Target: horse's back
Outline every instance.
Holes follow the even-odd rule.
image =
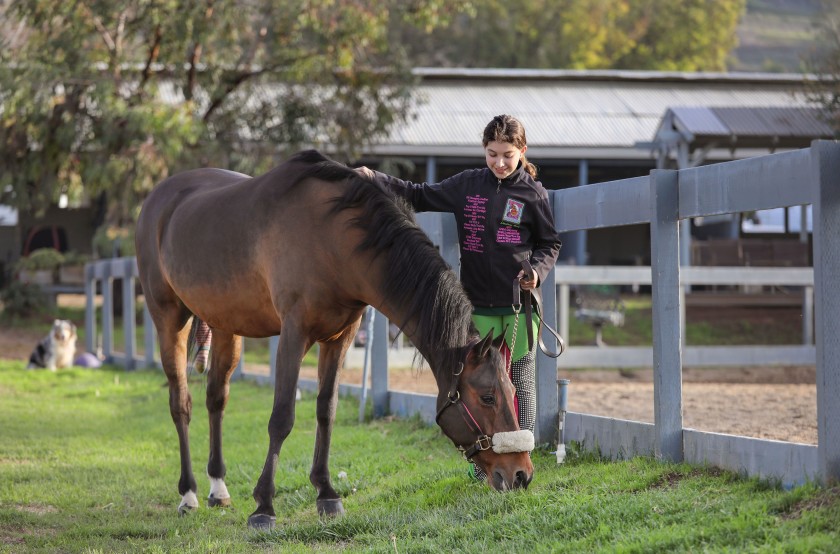
[[[321,274],[348,250],[345,218],[329,216],[330,200],[342,193],[343,182],[305,178],[313,165],[305,159],[283,164],[256,178],[218,169],[198,169],[178,174],[160,183],[147,199],[138,222],[137,253],[143,287],[156,288],[178,298],[191,311],[215,326],[222,325],[222,320],[233,322],[229,330],[238,334],[258,336],[264,332],[275,333],[280,323],[284,300],[306,294],[310,298],[325,297],[324,291],[307,291],[314,281],[301,280],[301,276]],[[339,289],[341,284],[330,284],[330,289]]]

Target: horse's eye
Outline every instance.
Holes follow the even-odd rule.
[[[495,396],[491,394],[481,395],[481,400],[483,404],[490,405],[494,405],[495,403]]]

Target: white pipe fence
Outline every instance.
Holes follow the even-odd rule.
[[[634,224],[650,224],[652,268],[621,268],[614,271],[631,272],[629,281],[652,284],[653,344],[642,364],[654,366],[654,424],[627,421],[571,412],[566,413],[564,441],[577,441],[610,457],[652,455],[659,459],[711,465],[751,475],[776,479],[787,485],[814,479],[823,483],[840,477],[840,336],[840,293],[836,284],[840,269],[840,143],[816,140],[809,149],[681,170],[655,170],[648,176],[583,186],[551,192],[557,231],[564,232]],[[684,284],[741,283],[784,283],[807,288],[802,301],[805,310],[814,309],[814,329],[802,328],[806,340],[813,332],[814,343],[767,350],[770,355],[740,354],[739,359],[763,364],[784,359],[816,361],[818,442],[816,446],[709,433],[682,427],[682,369],[684,361],[717,364],[733,354],[707,348],[702,355],[684,345]],[[735,275],[730,268],[688,268],[679,266],[679,225],[687,218],[809,204],[814,205],[814,270],[742,269]],[[136,356],[134,317],[123,317],[124,353],[114,351],[111,280],[121,277],[124,314],[134,314],[135,261],[125,258],[90,264],[86,270],[86,338],[88,351],[96,348],[95,283],[102,282],[102,347],[108,361],[128,368],[156,365],[154,331],[147,311],[144,319],[144,357]],[[434,421],[435,396],[394,391],[388,389],[388,321],[378,313],[374,325],[372,368],[372,397],[374,416],[419,414],[429,421]],[[537,363],[538,412],[536,434],[538,443],[552,443],[557,434],[557,365],[592,365],[574,357],[585,349],[574,346],[557,361],[539,353]],[[557,323],[557,285],[561,290],[561,310],[569,310],[565,286],[588,280],[617,279],[600,268],[557,266],[543,284],[545,319],[551,324]],[[454,267],[453,252],[457,247],[450,219],[422,214],[420,221]],[[341,385],[342,393],[360,395],[359,386]],[[271,374],[265,379],[273,382],[276,340],[272,342]],[[301,381],[301,388],[316,388],[313,382]],[[813,302],[807,291],[813,283]],[[603,350],[622,353],[611,347]]]

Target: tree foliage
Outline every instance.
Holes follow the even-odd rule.
[[[443,0],[253,0],[226,2],[215,0],[73,0],[13,0],[0,6],[0,183],[5,192],[3,201],[24,210],[42,210],[62,193],[74,198],[107,193],[109,201],[108,224],[130,224],[144,194],[160,179],[183,166],[218,165],[247,172],[258,171],[276,162],[277,153],[307,145],[335,145],[338,156],[351,159],[366,143],[406,116],[412,79],[403,50],[388,48],[388,28],[397,25],[429,31],[457,12]]]
[[[525,0],[514,3],[497,0],[473,0],[470,12],[455,19],[452,24],[424,37],[409,29],[399,29],[395,38],[404,42],[418,65],[449,65],[471,67],[560,68],[583,69],[637,69],[699,71],[725,71],[728,55],[736,44],[736,25],[745,8],[745,0]]]
[[[818,44],[814,54],[807,64],[808,68],[814,75],[814,79],[806,81],[806,89],[811,99],[825,108],[835,132],[840,136],[840,6],[836,2],[824,1],[821,15],[817,22],[818,36]]]

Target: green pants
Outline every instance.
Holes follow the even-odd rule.
[[[525,325],[526,317],[524,312],[517,315],[472,315],[472,319],[482,337],[492,330],[494,338],[499,337],[505,331],[505,340],[512,353],[511,358],[512,362],[519,360],[528,353],[527,329]],[[532,315],[532,325],[534,341],[537,341],[538,321],[536,314]],[[515,343],[513,337],[513,333],[517,316],[519,321]]]

